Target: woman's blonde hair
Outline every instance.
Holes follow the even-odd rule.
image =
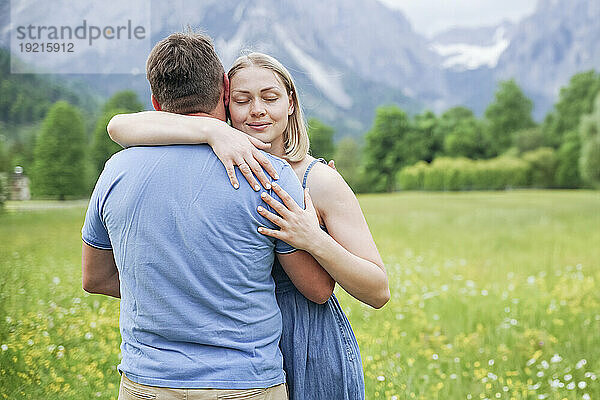
[[[291,162],[301,161],[308,154],[309,148],[309,139],[303,113],[297,93],[295,85],[290,73],[281,63],[271,56],[261,53],[253,52],[246,55],[240,56],[234,63],[228,73],[230,81],[235,75],[241,69],[253,66],[270,69],[278,76],[284,85],[287,93],[291,97],[293,106],[293,112],[288,117],[287,127],[283,133],[285,158]]]

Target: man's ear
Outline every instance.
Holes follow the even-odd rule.
[[[157,100],[153,94],[152,93],[151,98],[152,104],[155,110],[158,111],[162,111],[162,108]]]
[[[229,79],[227,73],[224,73],[223,84],[224,91],[223,98],[225,107],[228,107],[230,99],[230,84]]]

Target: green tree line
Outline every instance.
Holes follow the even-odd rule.
[[[97,106],[97,98],[82,86],[69,88],[67,82],[46,76],[31,74],[10,74],[10,53],[4,49],[0,49],[0,120],[4,126],[12,127],[24,124],[29,124],[41,121],[54,103],[60,100],[64,100],[84,110],[91,110]]]
[[[143,105],[133,91],[125,90],[115,94],[104,104],[94,126],[90,129],[86,126],[83,110],[65,100],[56,101],[48,110],[37,132],[33,135],[34,140],[30,147],[20,146],[9,142],[0,129],[0,193],[0,207],[6,197],[7,184],[6,178],[14,169],[16,165],[24,166],[25,173],[31,177],[31,195],[40,198],[52,198],[65,199],[69,197],[80,197],[88,194],[109,157],[122,148],[110,140],[106,130],[109,120],[117,113],[142,111]]]
[[[466,107],[454,107],[438,115],[430,111],[410,116],[396,105],[383,105],[377,109],[373,124],[360,143],[348,136],[334,144],[335,129],[314,118],[308,121],[312,156],[336,160],[336,167],[356,192],[381,192],[406,189],[443,190],[499,189],[510,187],[537,187],[562,188],[600,187],[600,75],[594,71],[575,74],[568,84],[561,89],[557,102],[541,124],[536,124],[531,115],[534,106],[514,80],[500,82],[494,97],[481,119]],[[105,102],[93,127],[86,126],[87,116],[81,107],[66,100],[56,101],[46,110],[41,124],[30,128],[31,139],[28,143],[7,141],[6,126],[19,120],[2,114],[0,129],[0,187],[6,187],[6,178],[15,165],[23,165],[30,176],[33,196],[60,198],[87,195],[106,161],[120,147],[111,141],[106,132],[106,124],[116,113],[141,111],[143,106],[133,91],[121,91]],[[34,107],[28,110],[29,118],[34,118],[41,109]],[[0,113],[7,113],[5,105],[0,108]],[[30,90],[24,84],[22,94]],[[5,198],[0,194],[0,205]]]
[[[573,75],[568,84],[561,89],[557,102],[541,124],[536,124],[532,117],[533,103],[523,92],[514,80],[500,81],[493,100],[486,109],[482,118],[477,118],[471,110],[460,106],[449,109],[438,116],[430,111],[411,116],[395,105],[381,106],[377,109],[373,125],[364,137],[364,143],[359,143],[347,138],[337,144],[333,153],[338,169],[356,192],[380,192],[407,189],[444,190],[499,189],[510,187],[575,188],[600,187],[600,75],[593,70]],[[317,129],[310,129],[312,155],[323,157],[331,152],[332,142],[322,151],[322,124],[312,123]],[[511,173],[516,174],[513,179],[509,179]]]

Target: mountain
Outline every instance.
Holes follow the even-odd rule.
[[[435,67],[435,54],[427,49],[427,42],[413,31],[409,23],[400,12],[392,12],[376,0],[332,0],[325,3],[317,0],[295,1],[256,0],[251,3],[225,0],[214,6],[205,3],[193,5],[193,10],[185,9],[196,16],[197,25],[212,36],[227,69],[241,52],[254,50],[274,55],[291,71],[298,84],[307,113],[337,127],[340,137],[348,132],[360,134],[369,129],[376,105],[392,101],[413,112],[421,108],[424,99],[435,99],[442,84],[440,75]],[[152,20],[163,36],[172,30],[169,19]],[[171,5],[153,4],[159,10],[152,15],[174,12]]]
[[[439,34],[432,38],[431,46],[443,59],[441,66],[445,71],[445,80],[452,95],[446,98],[447,105],[465,105],[481,115],[493,97],[498,81],[514,78],[535,104],[534,117],[540,121],[557,100],[560,88],[566,85],[574,74],[591,69],[600,69],[600,23],[600,3],[596,1],[580,0],[538,0],[534,13],[515,24],[504,23],[491,27],[453,29]]]
[[[517,25],[507,20],[499,24],[491,26],[471,27],[454,27],[438,33],[431,38],[431,42],[442,45],[450,45],[462,43],[468,45],[484,47],[493,46],[498,42],[499,36],[504,37],[511,38],[513,29]]]
[[[533,15],[521,21],[516,27],[510,44],[500,57],[493,76],[497,79],[506,79],[514,76],[517,81],[532,98],[536,106],[536,113],[539,119],[557,99],[560,88],[567,84],[573,74],[591,69],[600,70],[600,13],[600,2],[585,0],[539,0],[536,10]]]
[[[286,65],[296,80],[308,116],[315,116],[337,128],[336,139],[349,134],[359,137],[370,128],[376,106],[394,102],[411,114],[427,108],[439,112],[456,105],[465,105],[480,116],[491,101],[499,80],[514,78],[535,104],[535,118],[540,121],[556,100],[559,89],[567,83],[573,74],[592,68],[600,69],[600,10],[600,2],[585,0],[539,0],[533,14],[516,23],[504,22],[496,26],[472,28],[454,28],[428,39],[418,33],[400,11],[391,9],[377,0],[256,0],[245,2],[233,0],[217,0],[162,2],[152,0],[152,43],[173,32],[181,31],[187,22],[212,36],[226,69],[240,53],[255,50],[273,55]],[[107,96],[123,88],[132,88],[149,104],[149,88],[144,75],[76,75],[71,77]],[[8,45],[7,0],[0,0],[0,45]],[[93,63],[93,57],[85,62]]]

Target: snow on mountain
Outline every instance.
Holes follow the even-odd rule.
[[[466,69],[471,70],[483,67],[494,68],[503,52],[508,48],[510,41],[506,36],[506,29],[501,26],[496,29],[492,44],[488,45],[479,45],[463,43],[458,43],[442,44],[438,42],[431,43],[431,48],[444,58],[441,64],[442,68],[449,69],[463,70]]]

